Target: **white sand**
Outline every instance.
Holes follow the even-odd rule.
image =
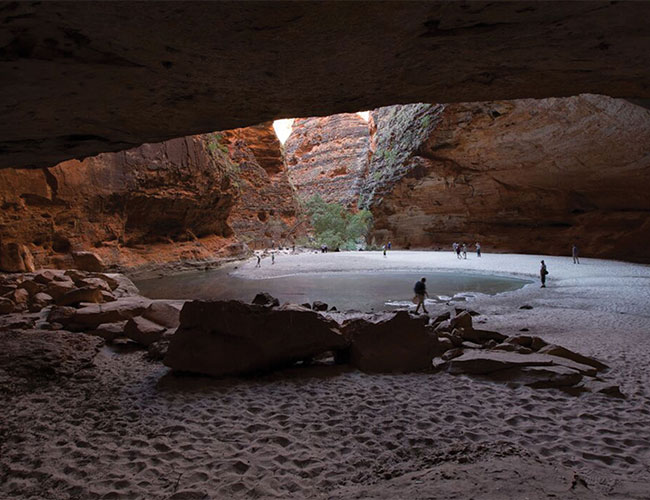
[[[495,297],[479,296],[468,305],[485,315],[474,319],[486,322],[481,326],[511,335],[526,327],[533,334],[603,360],[612,367],[606,378],[619,384],[628,398],[624,401],[593,393],[574,397],[555,390],[512,389],[502,384],[446,375],[366,375],[352,371],[310,371],[310,377],[296,370],[252,380],[216,380],[172,377],[162,365],[143,361],[141,353],[115,354],[105,349],[96,360],[96,367],[61,385],[45,387],[5,403],[0,431],[0,498],[132,498],[155,499],[232,498],[563,498],[649,498],[650,486],[650,266],[586,259],[574,266],[569,258],[544,257],[550,271],[547,289],[540,289],[538,283]],[[238,273],[270,276],[304,271],[365,269],[430,270],[439,268],[537,277],[540,256],[471,254],[460,262],[449,252],[393,252],[385,258],[379,253],[362,253],[279,255],[273,267],[268,259],[255,271],[253,260],[239,266]],[[533,306],[533,310],[519,310],[524,303]]]

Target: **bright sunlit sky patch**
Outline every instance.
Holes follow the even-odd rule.
[[[284,144],[291,133],[294,120],[292,117],[288,119],[280,119],[274,121],[273,125],[276,135],[281,143]],[[360,112],[356,113],[367,122],[369,119],[369,111],[364,111]]]

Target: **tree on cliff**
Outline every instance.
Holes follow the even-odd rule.
[[[365,245],[365,239],[373,225],[373,216],[368,210],[360,210],[355,213],[346,210],[342,205],[335,203],[326,203],[318,194],[307,200],[305,207],[308,214],[315,234],[315,238],[318,245],[326,244],[331,249],[339,248],[343,250],[356,250],[358,244]]]

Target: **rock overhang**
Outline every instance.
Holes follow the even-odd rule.
[[[587,92],[634,99],[650,99],[650,52],[648,48],[650,3],[570,2],[547,4],[532,2],[350,2],[259,2],[235,3],[187,2],[98,2],[79,4],[73,2],[7,3],[0,4],[0,87],[3,122],[0,126],[0,167],[48,167],[61,161],[202,132],[235,128],[276,118],[327,115],[407,102],[448,102],[568,96]]]

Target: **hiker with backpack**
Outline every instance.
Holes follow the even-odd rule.
[[[429,314],[424,305],[425,297],[428,297],[428,294],[426,290],[426,278],[423,277],[415,284],[414,289],[415,296],[413,300],[417,305],[415,312],[417,315],[420,307],[421,306],[424,313]]]

